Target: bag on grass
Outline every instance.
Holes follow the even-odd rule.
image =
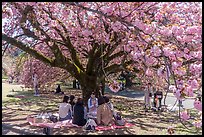
[[[96,125],[97,126],[96,122],[92,119],[88,119],[88,120],[84,126],[84,129],[87,130],[95,130]]]
[[[120,126],[124,126],[125,125],[125,121],[122,119],[120,120],[116,120],[116,125]]]
[[[115,121],[116,125],[120,126],[124,126],[125,125],[125,121],[124,121],[119,113],[117,113],[115,119],[116,123]]]
[[[55,123],[59,121],[58,120],[57,116],[53,115],[52,115],[49,117],[50,121],[51,121]]]

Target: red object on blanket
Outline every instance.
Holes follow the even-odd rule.
[[[125,125],[123,126],[118,126],[114,124],[115,125],[109,126],[97,126],[95,129],[99,131],[106,130],[118,129],[121,128],[134,126],[134,124],[129,123],[125,123]]]
[[[27,121],[28,121],[30,125],[34,126],[43,127],[57,128],[66,127],[70,127],[68,128],[73,127],[81,127],[77,125],[72,123],[72,120],[59,121],[55,123],[48,123],[44,122],[40,123],[35,123],[35,118],[30,116],[27,117]]]

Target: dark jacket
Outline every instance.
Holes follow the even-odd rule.
[[[76,103],[74,106],[73,111],[74,109],[73,122],[72,123],[77,125],[80,126],[84,126],[86,123],[86,119],[84,119],[84,106],[82,104]]]

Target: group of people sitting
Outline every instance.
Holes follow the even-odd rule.
[[[104,125],[106,126],[114,123],[117,119],[121,119],[121,115],[120,117],[119,113],[116,113],[112,104],[107,96],[102,96],[98,98],[97,99],[94,92],[93,92],[88,100],[87,104],[88,108],[85,106],[82,98],[78,98],[76,102],[74,101],[75,97],[72,95],[70,95],[70,97],[65,95],[63,99],[63,102],[59,104],[59,121],[68,120],[68,119],[72,119],[72,123],[77,125],[80,126],[84,126],[87,122],[87,121],[91,119],[95,121],[97,125]]]

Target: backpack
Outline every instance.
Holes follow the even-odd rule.
[[[84,126],[84,129],[87,130],[95,130],[96,125],[97,126],[96,122],[92,119],[88,119],[88,120]]]
[[[58,120],[57,116],[53,115],[52,114],[49,118],[51,122],[52,121],[54,123],[58,122]]]
[[[119,126],[124,126],[125,124],[125,122],[122,118],[120,114],[117,114],[115,118],[115,124]]]
[[[125,121],[122,119],[120,120],[116,120],[116,125],[120,126],[124,126],[125,125]]]

